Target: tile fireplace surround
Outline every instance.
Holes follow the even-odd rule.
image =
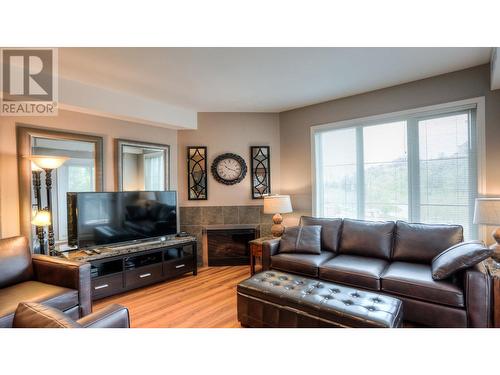
[[[207,225],[240,224],[250,224],[259,225],[260,229],[260,236],[266,236],[271,235],[272,215],[262,214],[262,206],[208,206],[196,207],[180,206],[180,230],[185,231],[197,237],[198,241],[198,262],[201,266],[203,262],[203,227]],[[296,225],[301,214],[310,215],[310,212],[296,212],[283,215],[285,225]]]

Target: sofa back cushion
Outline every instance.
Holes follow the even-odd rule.
[[[337,252],[339,247],[339,242],[342,228],[343,220],[340,218],[336,218],[332,219],[328,218],[318,218],[306,216],[302,216],[300,220],[300,225],[303,226],[317,225],[321,226],[321,249],[333,252]]]
[[[431,264],[434,257],[450,247],[463,241],[463,228],[459,225],[431,224],[409,223],[402,221],[397,221],[396,225],[393,257],[393,261],[411,262],[427,264]]]
[[[321,254],[321,226],[295,226],[293,227],[287,227],[284,232],[281,238],[279,253],[294,253],[317,254],[317,255]]]
[[[30,280],[33,278],[33,271],[31,257],[31,253],[29,248],[27,238],[20,236],[3,239],[0,239],[0,288],[2,288],[22,282]]]
[[[393,234],[395,223],[391,221],[384,222],[380,221],[364,221],[360,220],[344,219],[342,230],[340,247],[339,252],[345,254],[358,255],[383,259],[390,259],[393,239]]]

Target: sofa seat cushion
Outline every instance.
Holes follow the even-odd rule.
[[[48,306],[53,307],[59,310],[64,311],[74,307],[78,305],[78,291],[49,284],[33,281],[27,281],[8,287],[0,289],[0,327],[7,327],[11,325],[15,310],[20,302],[32,302],[43,303]]]
[[[324,263],[335,256],[332,252],[323,251],[320,255],[312,254],[290,254],[284,253],[272,256],[271,259],[271,268],[302,275],[317,277],[319,274],[318,268]]]
[[[382,290],[389,293],[408,297],[429,302],[456,307],[464,307],[464,296],[462,288],[461,288],[449,280],[437,281],[432,278],[431,265],[401,262],[393,262],[386,270],[382,276]]]
[[[381,285],[380,280],[381,276],[389,263],[381,259],[357,256],[349,255],[340,255],[322,264],[319,269],[319,276],[321,279],[367,289],[376,290],[380,290]]]

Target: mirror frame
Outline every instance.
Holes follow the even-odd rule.
[[[95,184],[96,192],[103,191],[103,137],[78,133],[64,132],[17,123],[16,128],[19,189],[20,234],[30,239],[30,248],[32,241],[31,237],[32,231],[31,225],[32,205],[32,195],[31,180],[32,176],[31,171],[31,163],[26,157],[31,156],[32,146],[32,138],[37,137],[50,138],[60,140],[68,140],[89,142],[94,144],[95,148]]]
[[[164,154],[165,165],[164,168],[164,191],[170,190],[170,145],[162,144],[151,143],[147,142],[124,139],[115,139],[115,182],[115,186],[117,187],[117,191],[123,191],[123,163],[122,158],[123,150],[124,146],[140,147],[147,148],[157,148],[162,150]]]

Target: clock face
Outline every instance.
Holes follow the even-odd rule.
[[[220,161],[217,166],[217,171],[218,175],[224,179],[229,181],[236,180],[241,174],[242,170],[241,166],[235,159],[231,158],[227,158]]]
[[[228,185],[232,185],[238,183],[243,180],[245,176],[247,171],[247,167],[245,161],[238,155],[230,153],[226,153],[218,156],[214,161],[211,168],[212,173],[215,180],[221,183]]]

